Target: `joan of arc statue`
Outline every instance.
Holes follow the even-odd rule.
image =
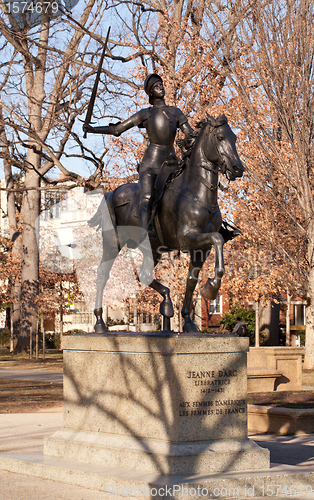
[[[139,111],[124,121],[105,126],[93,127],[88,124],[83,125],[84,133],[109,134],[118,137],[124,132],[135,126],[146,129],[149,140],[149,143],[139,167],[139,183],[140,193],[139,218],[141,229],[140,240],[140,244],[145,238],[150,217],[154,193],[154,185],[159,171],[162,165],[166,161],[172,163],[178,159],[175,153],[174,143],[178,127],[183,132],[187,139],[192,138],[195,134],[186,117],[180,109],[174,106],[167,106],[164,99],[165,91],[162,78],[158,74],[154,73],[147,76],[144,82],[144,89],[149,98],[150,107],[145,108]],[[223,228],[220,230],[226,232],[223,235],[226,241],[231,239],[237,235],[233,232]]]

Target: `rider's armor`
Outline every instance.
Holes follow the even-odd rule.
[[[135,126],[146,129],[149,141],[149,143],[139,167],[139,180],[140,196],[139,217],[142,230],[142,234],[146,231],[150,215],[155,181],[161,166],[166,161],[173,163],[177,158],[174,148],[174,143],[178,127],[187,136],[194,132],[183,112],[179,108],[172,106],[167,106],[163,99],[152,101],[150,97],[150,102],[154,104],[152,107],[146,108],[136,113],[123,122],[102,127],[97,127],[93,129],[99,133],[111,134],[118,137],[124,132]],[[155,83],[163,81],[159,75],[153,74],[147,77],[144,83],[144,88],[147,94],[150,95],[150,90]]]
[[[104,133],[109,133],[118,136],[127,130],[135,126],[142,128],[146,128],[149,140],[149,144],[145,152],[139,168],[139,173],[148,172],[157,175],[161,165],[164,161],[177,159],[173,145],[176,136],[176,132],[179,127],[186,136],[194,131],[188,123],[187,119],[181,110],[173,106],[162,105],[146,108],[136,113],[126,120],[115,125],[111,124],[107,127],[101,127]]]

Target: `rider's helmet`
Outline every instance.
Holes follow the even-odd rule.
[[[163,83],[163,81],[161,77],[158,74],[154,73],[147,76],[144,82],[144,89],[148,96],[150,94],[150,90],[155,83],[159,81]]]

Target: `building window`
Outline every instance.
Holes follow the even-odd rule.
[[[44,191],[44,219],[51,219],[60,218],[61,212],[67,210],[67,192],[63,189],[64,190],[52,191]]]
[[[297,325],[305,325],[305,305],[303,304],[295,304],[294,307],[294,324]]]
[[[93,324],[94,320],[94,313],[84,312],[82,313],[74,313],[73,315],[73,319],[72,323],[75,324]]]
[[[211,300],[210,302],[209,309],[210,314],[222,314],[222,295],[218,295],[215,300]]]

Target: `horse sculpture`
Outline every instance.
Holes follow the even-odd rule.
[[[213,278],[208,279],[204,287],[204,293],[211,301],[216,298],[224,273],[223,246],[225,241],[220,231],[222,219],[217,200],[218,182],[218,172],[223,173],[230,182],[243,175],[244,169],[236,149],[236,138],[224,115],[216,119],[209,116],[200,123],[200,129],[191,152],[184,162],[184,167],[179,175],[173,175],[172,181],[168,183],[155,210],[154,224],[155,228],[154,236],[150,238],[150,247],[148,252],[147,240],[139,247],[143,254],[143,261],[140,273],[140,279],[164,298],[159,307],[164,320],[164,330],[170,330],[170,319],[174,313],[168,288],[155,280],[153,276],[153,268],[159,263],[162,253],[177,250],[189,253],[190,261],[185,296],[181,313],[184,320],[183,331],[187,333],[195,333],[199,330],[191,318],[193,293],[197,283],[200,271],[213,246],[215,251],[215,273]],[[139,200],[137,184],[124,184],[115,190],[105,195],[96,213],[89,222],[90,226],[97,226],[102,229],[103,245],[103,256],[97,272],[97,288],[94,314],[96,318],[95,333],[107,333],[108,330],[102,318],[102,307],[103,291],[108,279],[113,262],[121,248],[126,244],[131,246],[135,228],[140,226],[137,211]],[[105,203],[110,214],[114,230],[106,230],[103,216]],[[164,165],[162,170],[171,169],[171,166]]]

